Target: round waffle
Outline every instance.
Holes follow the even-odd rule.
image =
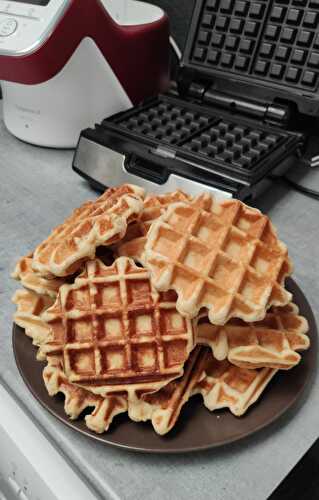
[[[153,223],[148,233],[144,256],[145,265],[151,272],[152,283],[157,290],[162,291],[173,289],[178,293],[177,309],[183,316],[192,317],[197,315],[201,308],[207,308],[209,320],[214,324],[223,325],[233,316],[249,322],[263,319],[268,308],[272,305],[282,306],[291,301],[291,295],[282,285],[285,276],[291,272],[291,267],[286,246],[278,240],[275,230],[268,218],[258,210],[249,207],[237,200],[219,200],[207,195],[203,195],[188,203],[184,202],[171,205],[161,217]]]
[[[94,258],[96,247],[100,245],[110,245],[118,241],[125,235],[128,223],[138,218],[143,206],[144,191],[140,187],[129,185],[124,185],[117,188],[109,189],[94,202],[90,201],[85,203],[79,208],[62,224],[53,230],[50,236],[37,247],[34,252],[32,266],[35,271],[46,277],[71,275],[79,269],[85,259]]]
[[[69,381],[75,383],[101,395],[116,394],[121,395],[126,394],[131,403],[136,399],[136,395],[145,392],[154,392],[183,373],[183,366],[194,345],[194,330],[192,321],[181,316],[176,309],[175,294],[159,293],[152,287],[148,271],[135,265],[132,259],[121,257],[116,260],[112,266],[106,266],[99,260],[88,261],[82,274],[75,279],[74,285],[63,285],[60,289],[57,302],[41,316],[51,328],[51,336],[41,349],[48,357],[62,354],[64,371]]]

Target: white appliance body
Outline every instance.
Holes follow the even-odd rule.
[[[4,122],[9,131],[21,140],[37,145],[64,148],[75,148],[81,130],[87,127],[92,127],[97,122],[101,122],[103,118],[132,107],[132,103],[109,65],[92,39],[84,38],[71,58],[61,71],[49,81],[35,85],[28,85],[2,81]]]
[[[77,48],[60,72],[45,82],[33,85],[18,83],[14,81],[2,81],[4,122],[9,131],[20,139],[36,145],[64,148],[75,148],[81,130],[91,126],[112,114],[128,109],[132,103],[120,82],[92,38],[87,37],[82,39]],[[48,38],[61,18],[67,11],[71,0],[0,0],[0,55],[12,57],[27,56],[34,54]],[[153,23],[163,17],[163,11],[156,6],[133,0],[99,0],[104,8],[116,23],[123,26]]]
[[[100,498],[99,494],[94,492],[85,482],[40,430],[33,420],[26,414],[15,400],[0,382],[0,500],[70,500],[74,498],[81,500],[96,500]]]

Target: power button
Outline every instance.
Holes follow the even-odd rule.
[[[18,22],[13,18],[9,18],[0,22],[0,36],[2,37],[6,37],[12,35],[16,30],[18,26]]]

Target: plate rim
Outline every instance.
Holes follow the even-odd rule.
[[[317,368],[317,358],[314,353],[318,351],[318,329],[312,309],[306,297],[293,278],[288,278],[286,287],[293,290],[293,294],[301,295],[304,301],[304,305],[308,310],[309,314],[305,316],[309,323],[313,329],[310,349],[315,357],[314,366],[309,369],[301,389],[297,392],[291,400],[288,405],[284,405],[281,409],[253,429],[241,434],[237,437],[231,437],[220,442],[203,444],[203,445],[181,447],[176,449],[170,448],[167,449],[163,448],[137,446],[118,442],[107,439],[108,433],[96,434],[88,428],[83,429],[76,424],[83,420],[71,420],[65,413],[65,418],[58,413],[38,395],[32,384],[26,376],[18,358],[18,354],[16,346],[16,336],[20,334],[18,329],[24,330],[13,322],[12,335],[12,345],[15,362],[21,377],[31,394],[42,407],[61,422],[65,425],[87,437],[104,444],[116,447],[116,448],[137,453],[158,454],[170,454],[193,453],[214,449],[236,443],[251,436],[274,423],[278,420],[282,418],[284,414],[289,413],[296,407],[298,402],[302,404],[309,393],[312,385]],[[215,416],[217,415],[207,409],[208,416]],[[35,362],[44,367],[46,362],[40,362],[35,359]],[[30,347],[36,351],[37,349],[30,340]],[[64,408],[64,395],[61,404]],[[299,308],[298,301],[295,301]]]

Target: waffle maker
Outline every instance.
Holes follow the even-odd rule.
[[[169,64],[169,33],[168,18],[161,9],[153,5],[131,0],[0,0],[0,76],[3,95],[3,112],[5,125],[18,138],[37,145],[56,147],[75,147],[81,130],[117,112],[127,109],[153,94],[167,89]],[[143,67],[149,68],[149,79],[144,79]]]
[[[285,173],[301,154],[307,137],[307,126],[319,113],[318,83],[319,69],[319,0],[196,0],[185,49],[180,66],[177,85],[168,92],[157,96],[130,110],[117,114],[82,132],[74,158],[73,168],[99,189],[126,181],[138,183],[153,192],[181,188],[193,193],[206,189],[221,192],[226,196],[243,199],[252,198],[270,186],[274,178]]]

